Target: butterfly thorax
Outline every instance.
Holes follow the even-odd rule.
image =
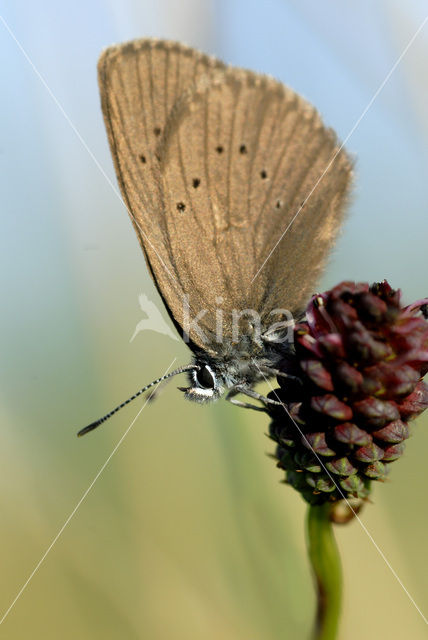
[[[274,370],[291,354],[292,346],[288,341],[268,342],[259,343],[253,340],[248,336],[243,336],[238,343],[223,342],[215,356],[203,351],[195,352],[193,362],[199,368],[189,373],[189,381],[191,386],[185,389],[185,398],[202,403],[218,399],[225,391],[240,387],[251,388],[258,382],[265,381],[274,375]]]

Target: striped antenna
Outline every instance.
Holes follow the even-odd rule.
[[[79,431],[77,435],[80,437],[93,430],[106,421],[124,407],[143,393],[153,386],[158,384],[174,376],[187,371],[198,370],[201,368],[196,365],[186,365],[188,366],[181,367],[153,381],[139,390],[132,396],[101,418],[90,424]]]

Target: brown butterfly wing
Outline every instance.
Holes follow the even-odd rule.
[[[220,61],[178,43],[151,39],[143,39],[108,48],[101,54],[98,64],[98,76],[102,108],[111,151],[120,188],[145,256],[149,269],[174,321],[179,321],[172,301],[181,300],[182,291],[166,227],[157,149],[165,128],[171,109],[183,92],[202,75],[224,67]]]
[[[202,312],[199,326],[212,338],[216,328],[216,307],[221,306],[224,312],[226,338],[231,330],[230,311],[251,308],[265,316],[276,307],[301,310],[312,291],[340,226],[351,170],[346,154],[338,149],[335,135],[323,126],[317,112],[294,92],[270,78],[238,69],[226,69],[212,59],[178,45],[142,41],[107,50],[100,62],[100,83],[104,115],[120,184],[155,281],[175,322],[183,326],[183,294],[188,295],[192,316]],[[196,346],[208,347],[194,332],[190,337]],[[169,77],[175,67],[178,71],[175,82]]]
[[[210,333],[215,332],[215,310],[221,297],[227,332],[232,330],[226,323],[233,310],[253,309],[266,318],[274,308],[286,308],[295,313],[303,309],[315,285],[340,226],[351,174],[350,162],[344,151],[340,151],[334,133],[324,127],[316,110],[294,92],[268,77],[237,69],[229,69],[201,79],[176,105],[168,122],[161,150],[160,166],[165,200],[165,223],[183,290],[189,292],[193,311],[209,310],[199,324]]]

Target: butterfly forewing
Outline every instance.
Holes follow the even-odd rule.
[[[163,135],[168,115],[176,101],[196,79],[205,73],[224,67],[222,63],[181,44],[154,40],[140,40],[121,45],[110,47],[103,52],[98,63],[98,73],[102,107],[111,150],[120,187],[154,280],[170,311],[169,299],[181,299],[180,274],[176,271],[174,257],[170,249],[163,209],[163,199],[159,171],[158,148]],[[166,288],[171,293],[165,300]]]
[[[220,299],[225,315],[226,334],[230,328],[227,317],[231,309],[253,309],[263,316],[278,307],[300,312],[311,293],[340,226],[351,170],[345,151],[339,151],[335,135],[324,127],[316,110],[291,90],[266,76],[224,66],[190,49],[168,43],[142,41],[107,50],[100,62],[100,83],[104,113],[119,181],[156,283],[176,323],[183,324],[183,295],[188,295],[193,315],[207,309],[199,324],[210,336],[215,330],[215,311]],[[193,342],[203,348],[198,335],[192,335]]]

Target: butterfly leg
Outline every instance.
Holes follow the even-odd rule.
[[[282,403],[267,397],[243,385],[237,385],[229,391],[226,397],[227,400],[236,405],[241,407],[254,409],[255,410],[262,411],[266,412],[266,405],[271,404],[282,406]],[[265,405],[264,407],[259,407],[250,403],[243,402],[234,399],[234,396],[241,393],[255,399],[261,402]]]
[[[266,405],[273,405],[282,406],[281,402],[267,397],[257,392],[250,388],[246,387],[241,387],[238,392],[260,401],[261,402]]]
[[[256,405],[247,402],[243,402],[234,398],[234,396],[243,392],[244,387],[239,386],[241,385],[236,385],[230,389],[226,397],[226,401],[227,400],[236,406],[244,408],[251,409],[258,411],[266,412],[266,407],[260,407]]]
[[[226,398],[230,403],[236,406],[243,408],[251,409],[257,411],[266,412],[266,408],[257,406],[250,403],[240,401],[231,397],[227,394]]]
[[[290,380],[295,381],[301,384],[303,384],[302,383],[301,379],[297,376],[292,375],[278,369],[267,366],[259,365],[259,367],[262,372],[262,373],[266,373],[269,377],[272,376],[277,376],[289,379]]]

